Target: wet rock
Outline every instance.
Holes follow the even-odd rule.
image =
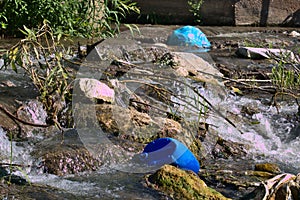
[[[257,171],[268,172],[273,174],[277,174],[281,172],[281,171],[278,165],[273,163],[262,163],[260,164],[256,164],[255,166],[255,170]]]
[[[174,52],[175,57],[175,61],[179,64],[176,66],[176,70],[178,71],[180,75],[185,75],[187,70],[188,74],[193,74],[194,76],[193,78],[201,82],[211,83],[215,84],[219,84],[222,85],[216,77],[220,77],[220,79],[223,75],[215,68],[207,62],[201,58],[192,53],[180,52]]]
[[[160,67],[164,65],[167,66],[172,66],[176,65],[173,60],[170,51],[169,53],[166,49],[167,53],[160,55],[159,52],[157,56],[154,52],[146,52],[147,48],[143,49],[141,46],[142,49],[141,52],[146,55],[143,55],[145,60],[142,59],[144,58],[139,58],[142,60],[138,61],[133,60],[127,61],[129,59],[123,60],[121,59],[123,58],[116,58],[105,68],[101,78],[102,79],[107,76],[110,79],[125,77],[129,74],[129,77],[133,71],[134,72],[135,72],[134,68],[139,68],[141,66],[135,63],[146,63],[147,67],[152,66]],[[154,46],[153,48],[149,48],[152,49],[156,49]],[[134,56],[138,56],[140,55],[136,55]]]
[[[118,124],[117,124],[116,120],[113,119],[113,110],[114,106],[112,105],[102,104],[104,105],[97,105],[96,110],[96,112],[97,118],[102,128],[107,132],[118,134],[119,128]],[[120,114],[125,114],[122,116],[126,117],[125,116],[127,117],[123,119],[125,120],[128,116],[124,112],[120,112]]]
[[[208,187],[197,175],[192,172],[187,172],[170,165],[165,165],[153,174],[147,177],[147,182],[148,186],[161,191],[171,196],[175,199],[210,199],[215,200],[224,199],[228,199],[220,193],[213,189]]]
[[[155,135],[155,131],[159,130],[159,126],[152,120],[150,116],[146,113],[139,112],[134,109],[128,109],[120,107],[121,106],[104,104],[102,105],[96,105],[96,112],[97,118],[102,128],[107,132],[123,138],[130,139],[136,141],[145,141],[149,142],[151,137]]]
[[[146,113],[148,114],[149,113],[151,109],[150,102],[146,100],[145,100],[140,97],[136,95],[133,95],[129,100],[129,106],[133,107],[135,109],[139,112]]]
[[[6,172],[6,169],[1,166],[0,167],[0,177],[1,181],[3,179],[9,183],[10,184],[22,185],[26,185],[28,184],[26,180],[23,178],[19,176],[13,174],[9,174],[7,170]]]
[[[76,174],[80,172],[96,170],[102,164],[102,160],[91,153],[84,145],[79,137],[77,131],[73,129],[70,129],[65,131],[63,139],[61,133],[51,138],[42,141],[36,145],[36,149],[30,154],[35,158],[38,163],[36,164],[40,166],[41,171],[45,173],[49,173],[61,176],[68,174]]]
[[[253,174],[252,166],[254,161],[250,161],[244,158],[242,159],[202,159],[201,166],[202,166],[199,175],[209,186],[216,189],[221,192],[226,196],[232,197],[234,199],[239,199],[244,195],[249,193],[259,186],[261,180],[265,180],[273,176],[272,175],[265,177],[257,176]]]
[[[42,156],[42,167],[44,168],[44,172],[47,173],[55,174],[60,176],[68,174],[76,174],[80,172],[95,170],[101,165],[100,161],[94,158],[86,148],[71,145],[65,146],[57,145],[52,147],[53,150],[49,152]]]
[[[176,72],[179,76],[186,77],[189,75],[189,72],[186,68],[180,67],[176,69]]]
[[[201,165],[201,160],[202,156],[200,155],[204,152],[204,148],[200,140],[201,139],[195,138],[191,144],[190,144],[189,148],[191,151],[195,156],[200,163]]]
[[[273,173],[262,171],[255,171],[249,170],[248,172],[247,170],[245,174],[250,176],[261,177],[265,179],[267,179],[273,177],[274,175]]]
[[[44,109],[44,107],[42,103],[36,100],[29,100],[31,101],[23,102],[21,106],[21,107],[18,108],[17,112],[17,116],[25,121],[30,122],[34,124],[42,124],[46,125],[47,116],[47,112]]]
[[[152,105],[158,105],[163,103],[168,105],[169,104],[171,103],[171,94],[166,88],[163,84],[160,84],[156,83],[158,84],[150,84],[152,85],[146,84],[142,84],[139,88],[134,91],[135,95],[137,95],[141,98],[146,100]]]
[[[241,109],[241,113],[245,114],[244,113],[250,116],[254,116],[253,115],[258,113],[260,112],[259,108],[255,105],[243,105]]]
[[[115,60],[111,62],[109,66],[105,69],[104,74],[108,76],[110,78],[117,78],[121,77],[132,69],[136,67],[136,65],[134,65],[131,63],[119,60],[120,61]]]
[[[241,157],[246,155],[247,154],[246,147],[245,145],[230,141],[227,141],[221,138],[218,138],[217,142],[212,151],[213,156],[216,158],[223,158],[227,159],[230,157]]]
[[[140,45],[138,42],[128,38],[124,39],[125,38],[110,38],[112,39],[107,39],[100,43],[96,45],[92,51],[87,55],[86,59],[89,61],[111,60],[114,60],[116,57],[120,59],[128,61],[127,60],[127,55],[128,50],[140,49]]]
[[[79,79],[79,86],[81,90],[85,95],[87,97],[93,100],[93,99],[102,100],[102,101],[111,103],[114,102],[114,90],[110,88],[105,84],[95,79],[84,78],[80,78],[82,79]]]
[[[43,104],[37,100],[29,100],[24,102],[20,101],[15,101],[19,103],[16,105],[12,105],[2,104],[0,111],[0,126],[9,133],[13,135],[8,137],[12,136],[13,140],[26,140],[30,137],[33,138],[34,134],[47,127],[47,113],[44,108]]]
[[[178,138],[179,134],[183,132],[183,129],[180,123],[172,119],[165,118],[164,123],[161,130],[158,133],[158,137],[173,137]]]
[[[35,184],[30,183],[28,179],[27,180],[19,176],[13,174],[11,175],[2,167],[0,165],[0,199],[12,199],[21,200],[44,199],[53,200],[60,199],[63,197],[67,199],[72,198],[72,199],[76,197],[73,195],[59,189],[56,189],[49,186],[47,186]]]
[[[97,118],[103,130],[109,133],[124,139],[128,139],[132,141],[144,143],[148,143],[154,139],[164,137],[170,137],[184,141],[189,145],[192,141],[189,130],[182,127],[182,124],[172,119],[165,118],[161,117],[152,117],[146,113],[139,112],[133,108],[126,109],[119,106],[106,104],[100,104],[96,106],[96,112]]]
[[[161,64],[167,64],[172,62],[172,55],[168,49],[166,47],[158,45],[151,45],[149,46],[142,46],[138,49],[128,50],[128,54],[129,58],[128,60],[135,63],[144,62],[149,62]]]
[[[222,99],[225,98],[226,94],[225,87],[221,79],[223,76],[223,74],[219,72],[219,70],[206,61],[200,57],[192,53],[182,52],[174,52],[175,58],[174,56],[175,62],[179,64],[178,65],[174,67],[179,76],[189,77],[190,78],[200,83],[203,83],[208,90],[214,93]]]

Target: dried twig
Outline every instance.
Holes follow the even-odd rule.
[[[51,126],[47,124],[37,124],[25,121],[19,118],[14,115],[9,111],[2,105],[0,103],[0,110],[1,110],[8,116],[12,119],[17,121],[23,124],[36,127],[41,127],[45,128]]]

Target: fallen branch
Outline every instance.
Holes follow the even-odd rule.
[[[14,164],[15,163],[0,163],[0,166],[8,166],[21,167],[30,167],[30,165]]]
[[[276,87],[274,86],[256,86],[252,84],[246,83],[244,82],[263,82],[263,83],[267,82],[268,83],[272,81],[270,80],[261,80],[257,81],[259,80],[245,79],[233,79],[225,77],[221,77],[227,81],[223,81],[224,85],[225,84],[229,82],[235,82],[251,88],[256,89],[267,92],[269,92],[271,91],[267,89],[274,89],[272,90],[276,91]]]
[[[1,110],[8,116],[12,119],[17,121],[23,124],[36,127],[41,127],[45,128],[51,126],[47,124],[37,124],[25,121],[19,118],[14,115],[9,111],[2,105],[0,103],[0,110]]]

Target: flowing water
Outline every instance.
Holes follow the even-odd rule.
[[[289,116],[295,115],[298,111],[298,106],[294,103],[281,102],[279,114],[276,108],[267,104],[268,99],[259,99],[243,96],[232,95],[227,91],[225,98],[222,99],[213,92],[203,90],[202,93],[212,104],[217,106],[224,115],[229,116],[236,116],[234,123],[235,123],[238,129],[234,128],[217,115],[210,115],[206,121],[208,124],[214,124],[217,131],[224,139],[249,145],[249,155],[257,162],[268,161],[278,163],[283,171],[287,172],[296,173],[300,173],[300,125]],[[134,173],[124,172],[117,170],[118,166],[105,166],[94,172],[83,173],[76,175],[69,175],[61,177],[49,174],[42,173],[38,167],[39,161],[33,159],[30,154],[35,148],[34,143],[27,141],[22,143],[18,142],[10,142],[4,130],[0,128],[0,153],[1,162],[8,164],[12,158],[13,163],[32,166],[24,169],[28,176],[27,178],[33,183],[45,184],[56,188],[60,188],[75,195],[80,199],[164,199],[163,195],[153,190],[143,186],[143,173]],[[24,89],[28,88],[27,79],[11,72],[1,72],[0,82],[8,78],[17,86],[9,90],[5,85],[0,87],[0,103],[11,103],[18,97],[24,99],[24,97],[31,99],[33,93],[28,91],[23,95]],[[220,34],[214,37],[243,37],[252,38],[263,33],[256,33],[228,34]],[[243,116],[242,111],[243,107],[251,107],[259,111],[251,116]],[[24,171],[15,173],[24,177]],[[214,60],[205,53],[206,59]],[[17,88],[17,92],[13,90]],[[11,157],[11,149],[13,152]]]
[[[210,117],[207,121],[208,123],[212,123],[217,126],[218,133],[226,140],[227,140],[250,145],[250,151],[253,155],[253,159],[258,162],[265,161],[269,161],[275,163],[279,163],[282,169],[287,172],[295,173],[295,174],[299,173],[300,167],[300,157],[299,153],[300,149],[300,134],[298,126],[298,122],[294,122],[293,120],[288,120],[287,116],[292,116],[296,114],[299,107],[295,104],[283,104],[278,114],[276,107],[265,105],[260,101],[238,96],[231,96],[224,102],[219,105],[225,110],[228,111],[237,116],[242,116],[242,106],[259,108],[260,112],[255,114],[250,118],[242,119],[238,122],[237,127],[244,134],[242,134],[236,129],[216,116]]]

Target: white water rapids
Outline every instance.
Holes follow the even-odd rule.
[[[230,116],[235,116],[233,121],[237,127],[241,132],[227,123],[217,115],[212,115],[207,119],[207,123],[213,124],[217,127],[216,129],[220,136],[227,140],[248,145],[250,146],[249,151],[253,156],[253,158],[259,162],[266,161],[277,163],[281,166],[283,170],[287,170],[293,173],[299,173],[300,169],[300,130],[297,123],[287,119],[286,116],[291,116],[296,115],[298,108],[296,104],[281,103],[278,113],[276,107],[263,104],[262,101],[250,99],[245,97],[235,96],[229,96],[226,100],[218,102],[218,105],[221,109],[223,114],[230,113]],[[251,107],[260,111],[247,118],[242,116],[242,107]],[[214,101],[215,97],[210,99]]]

